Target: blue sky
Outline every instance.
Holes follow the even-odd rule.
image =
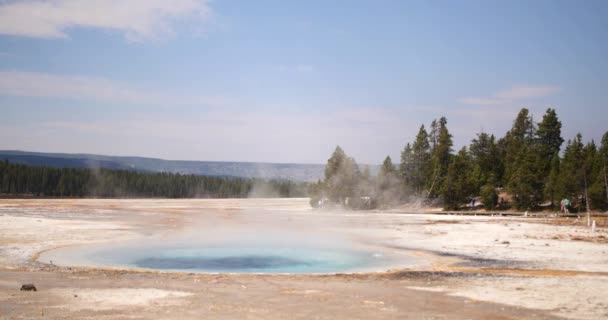
[[[564,124],[563,135],[567,140],[580,131],[586,139],[599,139],[608,126],[608,1],[298,1],[104,0],[0,1],[0,149],[149,156],[171,159],[324,163],[337,143],[361,163],[379,163],[388,154],[397,162],[402,147],[413,138],[421,124],[445,115],[458,147],[468,143],[481,130],[503,136],[521,106],[530,108],[538,121],[547,107],[555,107]]]

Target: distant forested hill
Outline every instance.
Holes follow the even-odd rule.
[[[56,168],[41,166],[32,166],[12,163],[8,161],[0,161],[0,197],[42,196],[47,197],[141,198],[236,198],[259,197],[306,197],[308,183],[283,180],[272,180],[249,178],[206,176],[168,173],[148,173],[129,170],[120,170],[101,168],[96,169],[82,168]]]
[[[125,157],[84,154],[45,153],[5,150],[0,152],[0,160],[7,160],[11,163],[17,163],[32,166],[41,166],[57,168],[101,168],[156,173],[160,172],[210,176],[217,176],[247,178],[278,179],[297,181],[315,181],[323,178],[325,165],[319,164],[291,164],[269,163],[234,162],[196,161],[168,160],[140,157]]]

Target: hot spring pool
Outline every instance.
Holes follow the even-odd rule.
[[[176,244],[157,243],[144,245],[127,243],[76,247],[52,250],[41,254],[39,261],[64,266],[90,266],[128,268],[168,271],[224,273],[331,273],[375,271],[411,265],[417,263],[413,257],[400,253],[391,253],[380,250],[357,250],[341,247],[325,247],[266,245],[262,247],[245,244],[215,245],[211,246]]]

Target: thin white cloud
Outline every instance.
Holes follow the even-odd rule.
[[[201,22],[205,20],[210,16],[211,10],[206,0],[87,0],[25,0],[17,1],[0,2],[0,34],[41,38],[67,38],[68,29],[79,27],[107,29],[119,31],[129,40],[135,41],[156,38],[160,36],[173,33],[171,25],[172,21],[177,18],[191,18]]]
[[[110,80],[103,78],[76,76],[71,76],[31,72],[9,71],[0,71],[0,95],[9,96],[38,97],[76,99],[81,100],[161,105],[165,104],[218,105],[228,103],[225,99],[213,97],[188,96],[144,88],[139,88],[130,84]]]
[[[498,98],[509,100],[523,99],[528,98],[543,97],[551,95],[559,91],[559,88],[552,86],[517,86],[500,92],[495,96]]]
[[[41,119],[25,123],[0,125],[0,149],[56,150],[74,152],[132,155],[142,155],[173,159],[228,160],[275,162],[299,162],[324,163],[338,143],[361,163],[379,163],[390,152],[397,154],[403,147],[405,137],[413,136],[419,125],[414,121],[400,119],[399,115],[389,110],[379,108],[361,109],[346,108],[313,112],[297,112],[285,110],[279,113],[272,110],[238,111],[217,108],[213,110],[201,110],[184,117],[177,113],[167,114],[149,113],[132,117],[126,116],[120,119]]]
[[[459,99],[459,102],[464,104],[471,105],[487,106],[507,104],[521,100],[532,98],[536,98],[549,96],[558,92],[560,88],[552,86],[517,86],[498,92],[490,97],[468,97]]]

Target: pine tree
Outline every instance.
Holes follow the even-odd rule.
[[[379,175],[383,176],[392,175],[396,174],[396,169],[392,162],[392,158],[391,160],[390,156],[387,156],[383,162],[379,172]]]
[[[360,176],[360,171],[354,159],[347,156],[343,150],[338,145],[333,154],[328,160],[325,171],[325,179],[324,183],[327,193],[328,198],[335,203],[344,204],[345,199],[349,197],[354,197],[359,188]]]
[[[505,169],[504,178],[505,184],[509,184],[512,176],[518,167],[517,160],[521,158],[522,154],[525,150],[529,151],[529,147],[533,146],[534,138],[534,133],[535,129],[533,120],[529,114],[529,109],[523,108],[518,114],[514,122],[511,130],[506,135],[504,139],[504,161]]]
[[[539,166],[541,162],[539,158],[539,152],[536,150],[537,146],[533,145],[524,145],[520,151],[517,158],[513,162],[513,166],[511,176],[507,188],[509,192],[513,195],[514,206],[520,210],[531,210],[537,207],[538,203],[542,200],[543,190],[543,180],[542,171]]]
[[[443,200],[443,207],[447,210],[458,210],[462,204],[467,203],[474,190],[475,186],[470,176],[472,165],[470,157],[465,146],[458,153],[457,155],[452,158],[448,167],[447,174],[443,182],[441,189],[441,193]]]
[[[429,196],[437,196],[447,174],[448,167],[450,163],[453,143],[452,141],[452,137],[447,128],[447,119],[443,116],[439,121],[439,126],[437,139],[437,143],[433,151],[431,159],[433,170],[433,172],[429,181],[430,184],[429,189]]]
[[[590,226],[591,222],[590,217],[591,203],[589,195],[589,189],[591,185],[592,178],[599,175],[599,167],[595,164],[597,164],[597,148],[594,141],[592,139],[583,149],[583,200],[585,205],[585,209],[587,213],[587,225]]]
[[[564,152],[564,156],[560,166],[559,193],[560,198],[566,198],[570,199],[573,206],[580,206],[580,202],[579,199],[582,198],[582,191],[584,184],[584,147],[581,134],[579,133],[574,139],[568,141]]]
[[[431,153],[433,153],[438,143],[439,129],[439,125],[436,119],[434,119],[431,124],[430,127],[429,137],[429,141],[431,148]]]
[[[404,187],[404,193],[411,188],[412,188],[414,179],[413,175],[414,169],[414,160],[413,151],[410,144],[408,142],[401,153],[401,160],[399,168],[399,174],[402,180]]]
[[[472,140],[470,147],[470,151],[474,167],[477,189],[484,185],[489,184],[495,186],[501,177],[502,165],[498,148],[494,135],[489,135],[483,132],[478,134],[476,138]]]
[[[481,187],[480,194],[481,200],[484,206],[485,210],[489,211],[495,209],[498,203],[499,196],[494,185],[490,183],[488,183]]]
[[[592,184],[589,190],[589,195],[593,208],[603,210],[608,210],[608,131],[603,135],[600,147],[597,152],[595,161],[596,173],[591,177],[595,176]]]
[[[431,156],[430,151],[430,147],[428,135],[425,129],[424,124],[420,128],[415,141],[412,147],[412,155],[413,161],[411,171],[411,186],[414,190],[416,194],[420,195],[427,183],[428,178],[430,174],[430,160]]]
[[[556,199],[556,195],[559,193],[557,189],[559,184],[560,170],[560,161],[559,154],[556,152],[552,158],[550,167],[550,171],[544,187],[544,195],[545,199],[548,199],[551,203],[551,207],[555,208]]]
[[[332,155],[328,160],[325,169],[325,181],[329,180],[338,173],[345,160],[347,156],[343,150],[340,146],[336,146],[336,147]]]
[[[564,141],[561,135],[562,122],[558,119],[555,109],[548,108],[542,120],[538,125],[538,129],[536,131],[536,141],[539,146],[539,150],[541,158],[544,162],[544,174],[546,175],[550,171],[551,165],[554,155],[558,154]]]

